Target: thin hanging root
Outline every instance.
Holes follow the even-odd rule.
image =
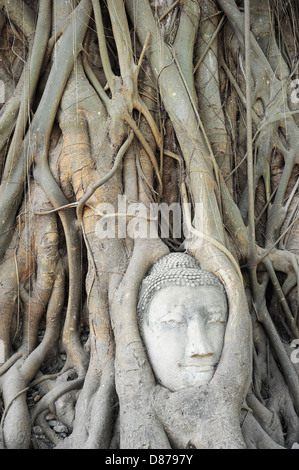
[[[100,3],[96,0],[92,0],[92,4],[96,25],[98,39],[99,45],[99,49],[102,63],[104,71],[110,90],[113,91],[114,74],[111,68],[104,30],[102,15]]]
[[[52,214],[64,210],[71,208],[77,207],[79,201],[77,201],[75,202],[60,206],[60,207],[52,209],[47,211],[39,212],[33,212],[33,215],[37,215],[39,216]]]
[[[273,284],[275,291],[284,311],[286,318],[288,322],[288,325],[292,332],[295,338],[299,338],[299,333],[294,321],[294,318],[288,304],[283,291],[281,287],[275,271],[271,261],[268,256],[264,261],[264,264],[266,267]]]
[[[84,70],[87,76],[87,77],[98,94],[100,98],[106,106],[107,107],[109,106],[110,100],[104,89],[93,71],[87,59],[87,53],[84,49],[83,60],[82,59]]]
[[[252,97],[250,77],[251,77],[250,26],[250,5],[249,0],[244,0],[245,32],[245,52],[246,74],[246,116],[247,138],[247,169],[248,191],[249,202],[248,203],[248,217],[249,239],[249,270],[251,276],[256,277],[256,265],[255,263],[256,255],[255,224],[255,195],[254,172],[253,140],[252,129],[252,114],[251,110],[252,104]]]
[[[157,177],[159,185],[159,191],[161,195],[163,191],[163,185],[157,161],[153,151],[152,150],[150,146],[147,142],[142,133],[137,126],[134,120],[131,116],[127,115],[124,118],[124,119],[134,132],[136,136],[137,137],[144,148],[150,159],[154,168],[155,173]]]
[[[144,57],[148,44],[150,37],[150,31],[148,31],[147,35],[142,51],[137,65],[136,74],[136,89],[138,89],[138,77],[142,63]]]
[[[197,237],[201,238],[206,241],[210,243],[226,255],[229,259],[233,265],[241,280],[243,284],[244,283],[242,274],[239,265],[231,253],[227,249],[227,248],[215,239],[204,233],[194,228],[191,221],[191,215],[188,209],[188,199],[186,187],[184,181],[181,185],[181,193],[182,201],[184,205],[185,218],[188,230]]]
[[[152,115],[146,105],[140,97],[138,100],[134,102],[134,108],[140,112],[143,115],[147,122],[150,128],[155,139],[156,143],[160,150],[161,150],[162,144],[162,139],[161,134],[155,121]]]
[[[166,12],[160,17],[158,21],[159,21],[159,23],[170,13],[171,13],[172,10],[179,4],[180,0],[176,0]]]
[[[275,195],[277,191],[278,187],[276,187],[270,196],[262,210],[259,215],[256,219],[255,222],[256,227],[269,206]]]
[[[14,255],[14,259],[16,272],[17,284],[17,322],[14,336],[12,341],[12,345],[13,344],[17,335],[19,329],[20,319],[20,286],[19,273],[17,259],[16,251],[15,249]]]
[[[225,18],[225,16],[223,16],[219,22],[219,23],[211,38],[210,38],[208,43],[204,51],[194,67],[193,71],[194,75],[203,61],[206,55],[210,49],[221,28],[224,22]]]
[[[137,218],[142,220],[151,221],[155,221],[155,223],[158,219],[158,217],[144,217],[139,215],[126,213],[113,213],[105,214],[99,211],[91,206],[88,206],[88,207],[96,212],[102,219],[101,218],[102,221],[110,218],[127,217],[130,218]]]
[[[142,182],[146,184],[151,194],[153,199],[156,200],[156,196],[158,196],[158,194],[154,189],[152,185],[145,174],[142,168],[142,166],[140,162],[140,158],[138,156],[136,159],[136,166],[139,177]]]
[[[180,163],[181,166],[182,164],[182,158],[176,154],[171,151],[170,151],[166,149],[164,151],[164,155],[165,155],[174,159]]]
[[[82,223],[83,208],[86,203],[98,188],[108,181],[115,173],[119,166],[121,162],[123,157],[130,146],[133,140],[135,132],[131,131],[127,139],[124,143],[120,148],[117,155],[113,166],[111,170],[98,181],[92,185],[92,186],[82,198],[78,201],[77,210],[77,216],[80,226]]]
[[[298,222],[299,218],[299,217],[296,217],[291,224],[290,224],[273,244],[269,249],[265,250],[261,250],[262,254],[256,261],[257,264],[261,263],[264,259],[276,246],[280,241],[280,240],[284,238],[284,237],[293,226]]]
[[[287,229],[291,221],[295,215],[298,210],[299,204],[299,200],[298,200],[295,205],[291,212],[290,217],[289,215],[288,220]],[[283,242],[284,246],[286,246],[290,235],[290,231],[289,231],[284,238]],[[288,203],[285,207],[284,210],[285,208],[286,215],[289,205],[289,200]],[[297,219],[299,218],[297,217],[296,217]],[[298,181],[299,183],[299,180]]]
[[[230,82],[233,86],[237,94],[244,106],[245,108],[246,106],[246,99],[237,81],[234,76],[225,62],[223,58],[221,59],[220,60],[220,64],[229,79]],[[259,117],[254,110],[253,108],[252,110],[252,117],[256,125],[260,124],[260,119]]]

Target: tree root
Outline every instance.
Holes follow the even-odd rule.
[[[57,399],[63,395],[75,389],[81,388],[81,387],[84,382],[84,378],[79,378],[72,380],[58,385],[54,388],[38,402],[34,408],[31,413],[31,421],[33,425],[38,416],[44,411],[48,409],[54,409],[54,404]]]

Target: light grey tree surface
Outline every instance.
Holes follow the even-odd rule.
[[[0,1],[0,86],[5,87],[5,102],[0,104],[0,365],[1,430],[0,446],[4,448],[164,449],[175,448],[291,448],[299,443],[298,310],[299,249],[298,197],[299,87],[298,54],[299,9],[297,3],[286,0],[80,0]],[[188,253],[223,286],[227,308],[218,337],[217,368],[205,383],[185,379],[190,386],[177,388],[163,382],[155,366],[155,358],[139,330],[137,316],[140,287],[152,266],[168,253]],[[209,344],[202,332],[214,331],[211,325],[203,330],[198,312],[208,311],[219,294],[217,290],[208,295],[197,290],[193,307],[190,295],[172,286],[169,296],[154,297],[158,314],[175,308],[164,300],[185,299],[188,321],[171,358],[184,349],[184,342],[197,330],[197,347]],[[196,330],[186,327],[196,319]],[[156,336],[162,334],[160,319]],[[176,381],[180,376],[168,371]]]

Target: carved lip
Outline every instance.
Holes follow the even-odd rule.
[[[181,364],[180,362],[179,366],[182,367],[192,369],[196,369],[197,372],[209,372],[214,370],[215,366],[216,365],[205,365],[187,364]]]

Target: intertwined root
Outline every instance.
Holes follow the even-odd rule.
[[[265,0],[251,0],[251,36],[245,40],[243,24],[248,15],[232,1],[211,1],[156,2],[154,10],[147,0],[108,1],[106,6],[95,0],[82,0],[74,10],[70,2],[0,2],[9,23],[0,11],[0,36],[16,41],[3,64],[10,99],[0,112],[1,215],[0,252],[2,259],[0,267],[0,385],[3,401],[0,447],[27,448],[38,441],[31,439],[32,425],[41,428],[45,446],[99,448],[120,447],[170,447],[166,428],[154,412],[150,398],[156,384],[140,339],[136,321],[136,304],[139,285],[149,266],[169,250],[181,248],[182,239],[133,240],[129,237],[99,240],[97,225],[104,218],[103,203],[116,207],[121,194],[131,202],[179,202],[203,204],[205,216],[201,230],[193,228],[190,210],[187,226],[194,236],[202,236],[201,249],[193,251],[203,267],[216,273],[226,286],[233,332],[227,335],[220,374],[241,412],[241,422],[230,443],[221,434],[216,438],[226,446],[240,446],[272,448],[291,446],[299,439],[298,422],[299,399],[298,371],[291,362],[290,340],[298,337],[298,154],[298,117],[289,93],[292,61],[296,56],[298,9]],[[248,128],[244,119],[250,105],[252,112],[254,170],[252,182],[246,166]],[[274,33],[272,13],[283,7],[283,20],[275,26],[289,50],[282,51]],[[15,69],[18,85],[14,91],[8,65],[16,54],[21,57],[25,48],[28,53]],[[69,430],[63,440],[49,424],[48,412]],[[246,76],[243,55],[246,48],[251,50],[251,79]],[[256,245],[248,244],[248,225],[256,234]],[[109,214],[119,226],[125,214]],[[251,285],[247,304],[243,281]],[[87,329],[88,341],[82,340],[82,327]],[[245,96],[252,84],[252,103]],[[248,264],[250,277],[239,267]],[[209,432],[209,421],[201,424]],[[234,338],[243,338],[237,347]],[[239,422],[234,413],[230,421]]]

